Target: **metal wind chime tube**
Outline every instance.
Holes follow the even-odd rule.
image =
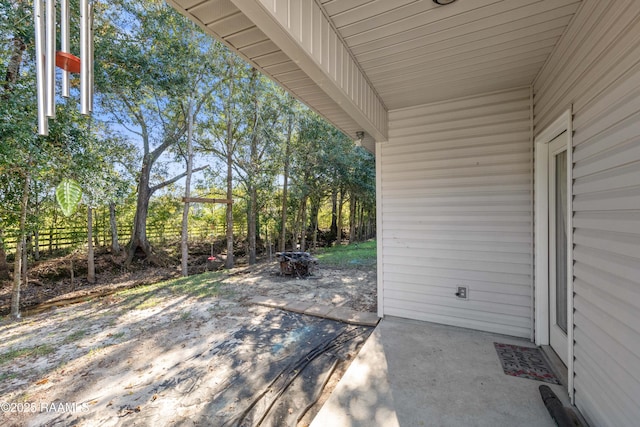
[[[90,77],[89,73],[90,51],[89,45],[90,25],[89,20],[90,22],[89,0],[80,0],[80,59],[81,63],[80,80],[80,84],[81,114],[86,115],[90,113],[89,105],[90,101],[90,94],[89,87]]]
[[[45,48],[46,92],[46,115],[51,118],[55,118],[55,77],[56,73],[55,66],[56,34],[56,4],[55,0],[47,0],[46,5],[46,33]]]
[[[70,53],[70,15],[69,0],[34,0],[34,20],[36,55],[36,67],[38,111],[38,134],[48,136],[48,118],[55,118],[56,82],[56,66],[62,68],[62,97],[70,97],[70,73],[80,73],[80,97],[81,113],[87,115],[91,114],[93,101],[93,65],[94,61],[93,42],[93,2],[89,0],[80,0],[80,59]],[[56,33],[57,26],[56,13],[57,1],[60,1],[60,17],[61,51],[56,53],[57,38]]]
[[[65,53],[70,53],[70,41],[69,26],[70,22],[69,11],[69,0],[61,0],[60,6],[61,12],[60,11],[61,21],[60,25],[61,45],[61,51]],[[62,70],[62,96],[66,98],[70,97],[70,73],[66,70]]]
[[[89,113],[91,113],[93,109],[94,95],[94,66],[93,68],[94,60],[94,3],[90,1],[89,6],[89,35],[88,39],[89,59],[89,63],[90,65],[88,70],[89,74],[89,88],[88,86],[89,96],[88,94],[89,102],[88,106],[89,110]]]
[[[44,49],[44,9],[42,0],[34,0],[34,7],[35,44],[36,56],[37,97],[38,107],[38,134],[48,136],[48,120],[46,114],[46,93]]]

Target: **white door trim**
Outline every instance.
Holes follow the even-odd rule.
[[[571,107],[550,125],[538,134],[535,138],[535,253],[535,322],[534,330],[535,340],[536,345],[549,345],[549,321],[550,317],[549,308],[549,285],[548,276],[549,272],[548,257],[549,248],[548,235],[549,228],[548,213],[548,165],[549,143],[563,132],[567,132],[567,264],[567,315],[568,392],[572,403],[574,403],[574,348],[573,327],[574,323],[573,308],[573,229],[572,222],[573,212],[572,171],[573,167],[572,152],[572,111]]]
[[[383,234],[383,229],[384,225],[383,218],[382,178],[382,160],[383,142],[376,142],[375,153],[376,179],[376,229],[377,251],[377,313],[380,318],[384,318],[384,283]]]

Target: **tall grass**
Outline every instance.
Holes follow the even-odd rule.
[[[344,246],[337,246],[320,250],[316,256],[318,258],[320,265],[324,265],[334,267],[348,268],[371,267],[376,265],[376,240],[372,240],[362,243],[355,243]]]

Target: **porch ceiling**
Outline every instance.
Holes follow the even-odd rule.
[[[579,5],[580,0],[461,0],[446,6],[439,6],[430,0],[321,0],[323,7],[389,110],[497,90],[530,85],[556,44]]]
[[[319,25],[307,14],[315,7],[337,34],[327,41],[321,41],[324,50],[329,45],[355,60],[363,78],[387,110],[395,109],[505,89],[531,85],[579,6],[581,0],[461,0],[445,6],[438,6],[431,0],[307,0],[296,3],[285,0],[168,0],[175,8],[233,49],[339,128],[352,137],[363,128],[363,120],[347,112],[343,99],[325,85],[332,84],[326,79],[311,78],[299,61],[294,61],[264,33],[281,34],[255,25],[235,4],[241,3],[247,11],[265,10],[277,11],[279,21],[290,28],[282,28],[282,33],[288,32],[292,40],[299,38],[304,25]],[[368,138],[368,142],[372,151],[373,138]],[[383,132],[373,136],[380,141]]]

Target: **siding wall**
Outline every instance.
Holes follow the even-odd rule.
[[[389,113],[389,141],[379,146],[381,181],[383,246],[382,273],[384,282],[383,309],[385,314],[525,337],[531,337],[532,319],[532,159],[530,89],[526,88],[393,111]],[[459,284],[469,286],[469,301],[461,300],[454,295]]]
[[[637,426],[640,419],[640,0],[584,0],[582,5],[564,37],[534,84],[535,100],[535,129],[539,132],[572,104],[574,113],[574,207],[575,395],[576,405],[592,426]]]

